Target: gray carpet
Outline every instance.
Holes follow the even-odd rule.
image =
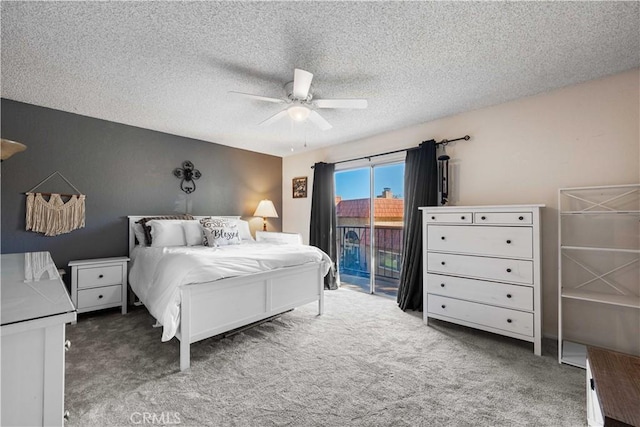
[[[586,424],[584,370],[558,364],[553,343],[546,343],[544,357],[533,356],[531,344],[437,321],[425,327],[419,314],[402,312],[393,300],[344,289],[325,292],[325,315],[316,317],[316,303],[301,307],[274,320],[227,338],[205,340],[192,345],[192,368],[184,373],[179,371],[179,346],[177,340],[161,344],[161,330],[151,327],[153,320],[144,308],[137,308],[125,316],[113,311],[81,316],[77,325],[68,325],[67,334],[73,348],[67,353],[65,406],[72,414],[67,426],[185,425],[195,426],[582,426]]]

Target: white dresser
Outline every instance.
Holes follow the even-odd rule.
[[[543,205],[505,205],[491,206],[423,207],[423,250],[423,303],[425,324],[431,317],[527,341],[533,342],[535,355],[541,355],[541,304],[540,211]]]
[[[76,311],[48,251],[1,255],[1,378],[1,426],[63,426],[64,398],[65,349],[69,349],[69,343],[65,341],[65,324],[76,320]]]

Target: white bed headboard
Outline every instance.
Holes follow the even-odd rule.
[[[138,221],[144,218],[153,217],[159,217],[171,215],[176,215],[174,214],[166,214],[162,215],[132,215],[128,216],[128,241],[129,239],[128,250],[130,256],[132,251],[135,246],[135,241],[134,224]],[[231,216],[209,215],[193,215],[193,219],[199,220],[203,218],[215,217],[222,218],[236,219],[240,219],[242,217],[239,215]]]

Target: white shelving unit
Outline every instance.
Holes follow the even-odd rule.
[[[559,362],[585,368],[587,344],[640,356],[640,184],[592,187],[563,188],[559,190],[558,208],[559,216],[559,287],[558,348]]]

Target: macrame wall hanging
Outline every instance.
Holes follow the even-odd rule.
[[[67,179],[57,170],[30,190],[26,192],[26,230],[42,233],[46,236],[54,236],[67,233],[85,226],[85,196]],[[56,175],[59,176],[70,186],[79,194],[39,193],[33,193],[34,190]],[[65,203],[62,197],[70,197]],[[44,196],[49,196],[49,201],[45,200]]]

